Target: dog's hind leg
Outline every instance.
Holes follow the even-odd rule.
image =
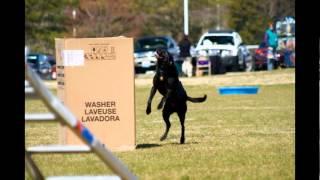
[[[173,113],[167,110],[169,109],[165,108],[164,109],[162,112],[163,119],[166,125],[166,128],[164,134],[161,136],[160,141],[162,141],[166,139],[170,128],[171,126],[171,124],[169,120],[170,116],[170,115]]]
[[[180,120],[181,128],[181,133],[180,144],[184,144],[185,142],[185,125],[184,127],[185,117],[186,111],[180,111],[179,113],[178,111],[178,116]]]

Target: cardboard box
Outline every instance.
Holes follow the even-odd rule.
[[[133,39],[124,37],[111,37],[109,38],[82,38],[60,39],[55,39],[57,70],[58,96],[61,100],[82,123],[91,130],[92,133],[104,144],[110,149],[114,151],[131,150],[136,147],[135,122],[134,93],[134,70],[133,47]],[[61,126],[60,131],[60,143],[70,145],[80,145],[84,144],[80,139],[65,126]]]

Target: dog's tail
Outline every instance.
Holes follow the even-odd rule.
[[[203,95],[205,96],[198,98],[194,98],[187,96],[187,100],[192,102],[195,103],[200,103],[205,101],[207,97],[207,95]]]

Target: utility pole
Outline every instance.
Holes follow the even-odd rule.
[[[218,2],[217,7],[217,30],[220,30],[220,5]]]
[[[76,37],[76,29],[75,25],[76,15],[76,11],[75,8],[72,12],[73,22],[73,37]]]
[[[188,23],[188,0],[184,0],[184,34],[187,35],[189,34]]]

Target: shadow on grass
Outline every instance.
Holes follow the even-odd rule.
[[[167,143],[167,145],[186,145],[195,144],[199,144],[199,142],[186,142],[183,144],[178,143],[180,142],[173,142],[171,143]]]
[[[160,147],[160,145],[158,144],[138,144],[136,147],[136,149],[144,149],[149,148]]]

